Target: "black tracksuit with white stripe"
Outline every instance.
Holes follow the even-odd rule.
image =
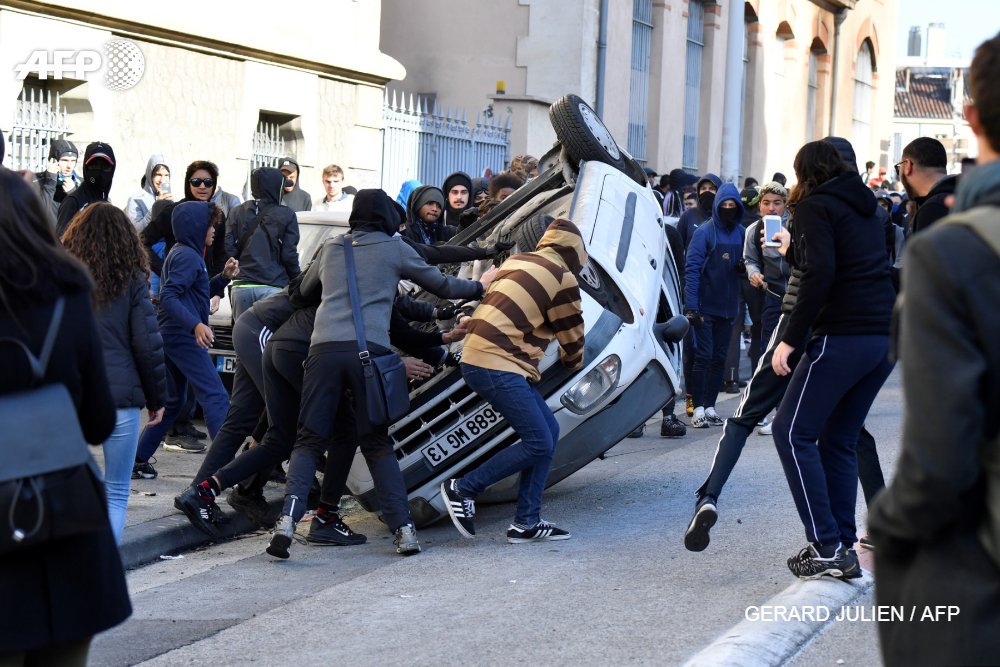
[[[891,281],[883,227],[877,215],[874,196],[854,173],[845,173],[817,187],[798,203],[795,215],[793,263],[801,269],[797,300],[780,340],[803,353],[799,364],[795,367],[773,424],[774,442],[808,540],[826,556],[838,545],[852,546],[856,540],[855,514],[857,487],[856,441],[873,400],[893,367],[888,358],[888,336],[895,294]]]

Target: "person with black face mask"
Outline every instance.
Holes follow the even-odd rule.
[[[57,218],[57,237],[60,237],[75,214],[93,201],[107,201],[116,166],[115,156],[111,146],[102,142],[95,142],[88,145],[85,152],[83,171],[84,183],[71,193],[66,195],[60,206]]]
[[[736,186],[728,182],[720,188],[715,200],[711,220],[695,230],[687,254],[685,266],[685,313],[691,322],[695,335],[694,363],[689,378],[688,389],[692,395],[694,409],[691,424],[693,428],[705,428],[723,423],[714,406],[723,381],[723,375],[730,337],[738,309],[739,277],[743,271],[742,252],[745,229],[739,224],[743,216],[743,206]]]
[[[696,182],[696,191],[698,198],[698,206],[683,213],[678,220],[677,227],[680,233],[683,246],[686,249],[690,243],[695,230],[705,222],[711,219],[716,193],[721,185],[721,179],[714,174],[708,173]]]

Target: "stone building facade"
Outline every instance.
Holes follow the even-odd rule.
[[[264,149],[254,143],[255,133],[282,142],[280,152],[295,156],[302,166],[302,185],[318,202],[323,196],[320,170],[332,161],[348,169],[350,182],[359,187],[378,183],[381,165],[382,105],[386,82],[406,76],[401,64],[379,51],[379,0],[301,0],[285,15],[281,6],[256,0],[239,4],[181,1],[172,3],[135,3],[122,0],[78,0],[70,4],[46,1],[0,0],[0,71],[13,73],[0,79],[0,126],[7,135],[19,122],[20,99],[28,93],[60,105],[70,132],[68,138],[81,149],[92,140],[106,141],[114,147],[119,160],[111,200],[120,206],[137,189],[149,155],[162,152],[171,159],[175,192],[179,191],[185,165],[202,158],[219,164],[221,185],[227,192],[242,193],[252,162],[266,159],[277,147],[273,141]],[[127,91],[114,91],[105,86],[99,72],[58,80],[31,74],[22,82],[15,71],[37,50],[95,50],[113,38],[125,38],[140,47],[146,67],[139,83]]]
[[[466,3],[449,0],[423,0],[417,12],[408,0],[383,0],[382,48],[406,67],[408,76],[390,87],[476,112],[512,116],[511,153],[543,153],[554,139],[547,117],[547,106],[567,92],[578,94],[596,108],[616,138],[634,155],[660,172],[681,166],[693,172],[715,171],[732,181],[751,175],[763,181],[776,170],[791,175],[793,155],[804,142],[834,133],[853,140],[861,164],[868,159],[889,167],[894,85],[895,26],[898,0],[504,0]]]

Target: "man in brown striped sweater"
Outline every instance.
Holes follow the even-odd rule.
[[[577,276],[588,259],[584,242],[577,226],[566,220],[552,221],[533,252],[513,255],[501,267],[469,323],[460,365],[466,384],[496,409],[521,439],[502,450],[463,477],[442,482],[441,491],[453,521],[463,537],[474,538],[474,498],[492,484],[520,471],[520,486],[515,518],[506,535],[510,543],[569,539],[569,532],[540,519],[541,499],[559,437],[559,425],[534,384],[540,379],[538,365],[553,338],[559,341],[562,363],[573,370],[583,365],[584,327]]]

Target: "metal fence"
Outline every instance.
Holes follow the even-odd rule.
[[[280,129],[277,123],[260,120],[252,138],[251,171],[260,167],[276,167],[279,159],[284,156],[284,140],[280,135]]]
[[[66,109],[62,107],[60,94],[44,89],[25,86],[16,102],[13,124],[9,136],[8,163],[12,169],[27,169],[38,172],[46,170],[51,142],[57,139],[64,139],[69,132],[68,115]]]
[[[495,173],[504,169],[509,162],[510,116],[504,121],[478,113],[475,124],[467,122],[464,110],[444,110],[436,103],[429,109],[426,100],[412,95],[400,95],[397,103],[397,95],[394,91],[390,97],[387,92],[384,104],[384,123],[382,157],[382,188],[394,196],[405,180],[416,179],[423,183],[440,186],[448,175],[456,171],[464,171],[474,178],[481,175],[487,167]]]

